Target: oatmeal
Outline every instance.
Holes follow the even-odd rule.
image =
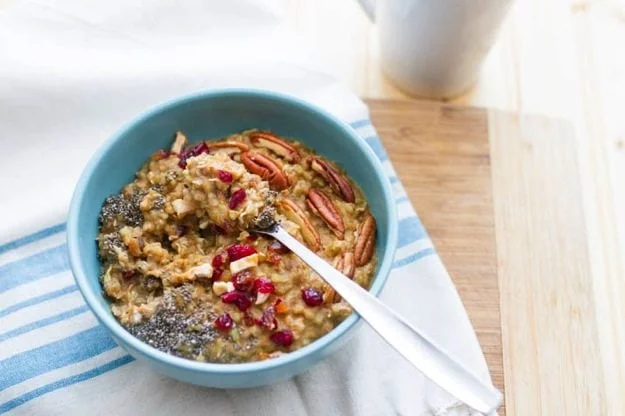
[[[290,233],[363,287],[369,287],[376,266],[375,247],[375,221],[359,188],[334,164],[298,143],[265,131],[250,130],[214,141],[204,141],[191,145],[181,131],[175,135],[171,149],[156,151],[121,193],[105,199],[99,218],[98,250],[102,266],[101,281],[105,293],[110,300],[112,313],[129,332],[146,343],[167,353],[199,361],[230,363],[268,359],[303,347],[330,331],[351,313],[350,307],[317,275],[276,239],[249,233],[256,221],[269,213]]]

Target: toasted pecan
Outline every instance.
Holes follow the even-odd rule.
[[[374,218],[369,213],[362,223],[358,227],[355,247],[354,252],[355,262],[356,266],[362,266],[368,263],[373,256],[375,245],[376,223]]]
[[[339,301],[340,301],[341,297],[338,294],[330,285],[326,284],[324,284],[323,293],[323,299],[324,303],[329,304],[335,303]]]
[[[339,270],[345,275],[351,279],[353,279],[355,274],[355,259],[354,254],[350,251],[344,253],[341,257],[341,267]]]
[[[268,149],[290,162],[298,162],[301,158],[299,153],[296,148],[283,140],[275,134],[267,131],[257,131],[249,134],[250,141],[256,146]]]
[[[333,265],[335,269],[336,269],[352,280],[355,274],[355,269],[354,256],[352,252],[346,252],[336,258]],[[339,302],[341,298],[331,286],[326,284],[324,290],[324,303],[334,303]]]
[[[284,173],[278,164],[270,158],[264,155],[251,151],[241,153],[241,161],[249,172],[259,175],[263,179],[268,181],[271,187],[276,190],[281,190],[286,189],[289,185],[288,177]]]
[[[211,153],[225,153],[229,155],[245,152],[249,150],[249,146],[244,143],[233,141],[218,142],[214,142],[206,141],[206,145]]]
[[[314,251],[318,251],[321,246],[321,242],[319,234],[315,228],[314,228],[305,212],[294,202],[286,198],[277,202],[279,210],[291,221],[297,224],[300,228],[303,237],[307,245]]]
[[[345,228],[343,220],[331,199],[322,191],[315,189],[311,189],[307,195],[306,202],[310,209],[322,219],[339,239],[344,239]]]
[[[322,176],[334,191],[341,196],[344,201],[352,203],[355,201],[355,195],[353,189],[347,179],[326,161],[318,157],[312,157],[310,161],[310,165],[313,170]]]

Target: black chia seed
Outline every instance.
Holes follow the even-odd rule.
[[[161,195],[159,195],[159,196],[155,198],[153,205],[153,209],[162,209],[165,205],[165,198]]]
[[[275,215],[275,209],[271,206],[266,206],[261,212],[252,222],[252,226],[257,229],[261,230],[265,230],[271,227],[276,224]]]
[[[143,225],[143,216],[140,210],[139,206],[145,194],[143,191],[134,193],[129,201],[121,194],[114,195],[107,198],[104,203],[100,215],[99,220],[102,225],[109,223],[116,220],[118,222],[118,226],[128,225],[134,227]]]
[[[153,316],[146,321],[128,328],[130,333],[155,348],[167,353],[185,358],[195,359],[203,351],[206,344],[214,340],[218,335],[211,322],[210,318],[215,318],[198,311],[190,315],[185,314],[180,308],[179,303],[183,303],[183,308],[191,299],[191,289],[187,285],[180,288],[168,291],[165,295],[161,304]]]

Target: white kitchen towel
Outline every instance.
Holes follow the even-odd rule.
[[[382,298],[483,378],[489,380],[487,368],[470,322],[449,277],[419,221],[368,118],[367,108],[357,97],[328,76],[318,71],[284,26],[278,5],[268,1],[236,0],[189,0],[184,2],[111,0],[104,2],[77,0],[8,1],[0,2],[0,222],[0,413],[38,415],[110,414],[119,415],[194,414],[237,415],[468,415],[472,412],[426,380],[364,325],[341,351],[293,380],[261,388],[241,390],[219,390],[192,386],[164,377],[128,356],[95,320],[77,291],[68,268],[63,223],[74,184],[91,153],[122,124],[144,109],[171,97],[213,87],[257,87],[289,93],[325,108],[349,123],[370,144],[382,162],[393,185],[400,218],[400,239],[393,270]]]

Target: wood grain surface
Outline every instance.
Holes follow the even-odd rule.
[[[506,112],[430,102],[408,101],[368,100],[373,121],[410,196],[438,251],[450,272],[476,331],[496,385],[505,391],[505,412],[510,415],[623,415],[625,369],[618,331],[613,330],[619,312],[622,280],[614,279],[616,271],[597,266],[593,242],[602,242],[592,237],[580,157],[576,144],[575,128],[571,123],[542,116],[524,116]]]
[[[603,372],[589,255],[578,161],[574,144],[575,136],[572,124],[539,116],[522,116],[490,110],[489,115],[495,213],[499,263],[506,390],[508,403],[518,415],[594,415],[619,414],[616,408],[609,412],[606,398],[607,388]]]
[[[489,154],[488,117],[485,110],[466,107],[444,106],[430,103],[369,100],[373,122],[413,203],[454,281],[475,328],[495,384],[503,391],[504,385],[497,266],[492,188]],[[503,408],[499,415],[506,414]]]

